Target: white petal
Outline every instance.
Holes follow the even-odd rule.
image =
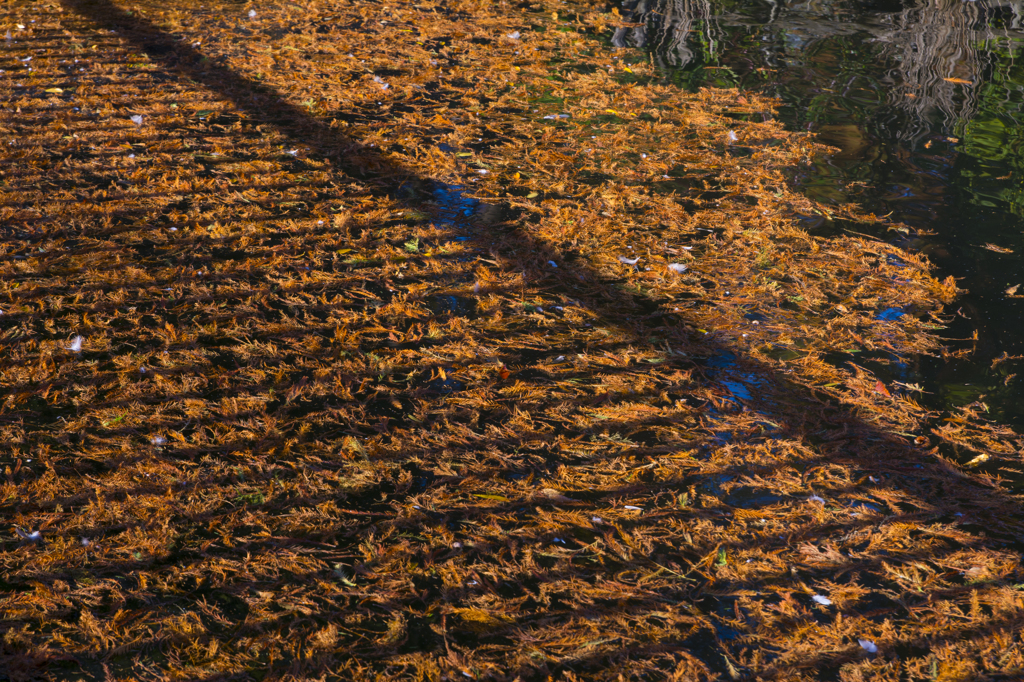
[[[257,12],[253,9],[252,9],[248,12],[248,16],[251,20],[252,19],[256,18],[257,14]]]
[[[619,262],[629,265],[635,265],[640,259],[640,257],[630,259],[624,256],[619,256],[618,258]]]
[[[640,507],[629,505],[625,505],[624,508],[628,510],[638,511],[642,511],[642,508]]]
[[[669,270],[679,273],[682,273],[688,270],[688,266],[684,264],[680,263],[671,263],[667,266]]]
[[[830,606],[833,602],[828,598],[818,594],[812,596],[813,601],[824,606]]]
[[[857,640],[863,649],[869,653],[877,653],[878,649],[876,644],[870,640],[862,639]]]
[[[810,502],[819,502],[823,504],[825,504],[825,500],[817,495],[813,495],[808,498],[809,503]]]

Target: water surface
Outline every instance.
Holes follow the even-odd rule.
[[[993,418],[1024,428],[1024,360],[999,360],[1024,353],[1024,128],[1024,2],[937,0],[828,1],[626,0],[623,13],[635,23],[617,30],[613,40],[617,47],[646,49],[665,77],[689,89],[707,86],[747,88],[781,98],[780,117],[791,128],[816,132],[819,140],[842,150],[819,161],[796,179],[810,197],[828,203],[856,202],[867,210],[905,224],[906,230],[876,229],[874,235],[929,255],[941,278],[952,274],[968,292],[947,310],[953,316],[946,336],[969,339],[977,330],[977,342],[952,344],[956,347],[977,347],[970,357],[955,359],[922,358],[909,364],[881,358],[873,367],[883,377],[919,383],[929,392],[925,404],[950,407],[983,400]],[[826,222],[809,228],[824,235],[841,227]]]

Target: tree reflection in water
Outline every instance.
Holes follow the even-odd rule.
[[[749,33],[756,33],[764,46],[753,59],[768,67],[785,68],[788,47],[811,53],[819,42],[843,35],[866,32],[879,48],[871,54],[856,54],[855,58],[870,59],[889,65],[887,78],[889,105],[909,116],[897,137],[913,145],[923,140],[937,117],[950,130],[972,117],[976,111],[976,87],[983,75],[992,41],[1003,36],[999,31],[1015,31],[1021,27],[1024,3],[966,2],[959,0],[917,0],[887,9],[864,9],[863,4],[845,1],[792,3],[768,2],[757,10],[730,0],[628,0],[624,4],[630,24],[619,27],[612,39],[614,46],[648,49],[661,68],[683,69],[701,63],[715,63],[728,36],[721,25],[745,27]]]

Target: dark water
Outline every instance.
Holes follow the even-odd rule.
[[[834,1],[627,0],[623,14],[644,26],[619,29],[613,40],[617,46],[646,49],[665,77],[687,88],[736,86],[780,97],[780,117],[790,128],[817,132],[821,141],[842,149],[797,179],[807,194],[822,202],[855,202],[868,210],[906,224],[908,231],[876,231],[874,235],[928,255],[942,277],[953,274],[968,293],[947,309],[954,317],[944,335],[968,339],[977,330],[976,353],[958,360],[926,359],[874,367],[880,374],[921,384],[931,394],[923,401],[935,407],[963,405],[982,399],[996,420],[1024,428],[1024,359],[992,363],[1004,354],[1024,356],[1024,126],[1024,2],[942,0]],[[1016,299],[1006,289],[1021,283]],[[827,235],[828,224],[811,229]]]

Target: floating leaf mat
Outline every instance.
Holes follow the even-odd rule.
[[[1020,472],[1020,436],[986,420],[984,402],[936,415],[916,402],[916,386],[877,378],[856,359],[912,364],[925,354],[970,352],[970,343],[942,348],[943,305],[955,301],[956,283],[934,279],[924,258],[856,233],[883,219],[804,198],[792,182],[830,151],[774,122],[771,101],[733,91],[682,92],[665,84],[640,52],[610,49],[609,37],[622,18],[600,5],[431,2],[185,3],[11,0],[0,7],[0,157],[0,680],[1011,680],[1024,676],[1021,506],[1010,480]]]

